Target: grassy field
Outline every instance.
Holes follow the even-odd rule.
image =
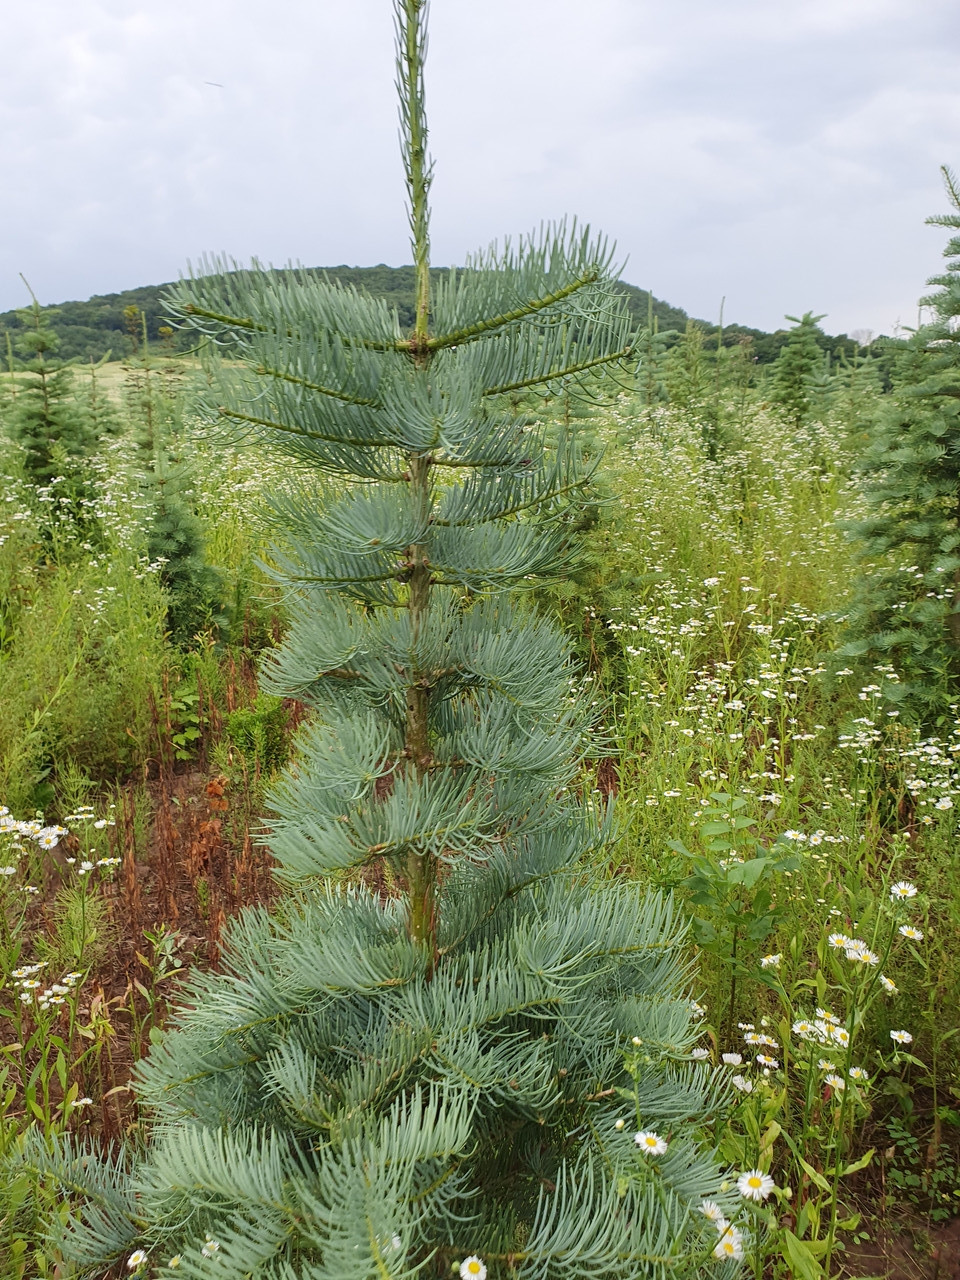
[[[799,432],[775,414],[762,387],[723,392],[721,448],[696,407],[643,405],[642,396],[620,391],[581,414],[593,447],[602,449],[597,517],[585,535],[583,566],[537,596],[566,626],[596,708],[597,747],[582,788],[615,806],[618,835],[599,872],[674,891],[690,921],[691,988],[702,1016],[699,1056],[730,1075],[729,1105],[713,1118],[713,1137],[731,1166],[773,1176],[778,1195],[750,1203],[765,1231],[752,1265],[757,1275],[918,1274],[950,1245],[949,1225],[960,1209],[959,886],[956,857],[960,720],[920,732],[882,692],[898,674],[887,665],[855,674],[836,654],[858,561],[843,526],[863,504],[851,470],[880,391],[856,392],[837,375],[816,420]],[[159,1035],[186,970],[217,964],[223,923],[244,906],[274,899],[268,852],[258,843],[265,782],[294,752],[304,709],[257,692],[257,659],[284,631],[284,607],[260,565],[270,540],[267,493],[298,482],[288,467],[197,434],[193,412],[204,378],[190,362],[166,360],[151,367],[107,365],[94,376],[117,421],[93,463],[96,537],[55,522],[22,477],[17,449],[4,443],[0,543],[0,1156],[14,1152],[27,1132],[137,1135],[144,1124],[127,1083],[132,1066]],[[201,520],[207,561],[220,573],[222,612],[180,648],[165,635],[169,595],[147,551],[142,461],[136,439],[161,419],[183,493]],[[63,1211],[64,1189],[23,1174],[0,1189],[0,1276],[65,1276],[38,1231],[41,1214]],[[89,372],[77,395],[90,399]]]

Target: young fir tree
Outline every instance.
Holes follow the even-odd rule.
[[[770,399],[780,410],[787,423],[798,431],[809,423],[816,401],[816,384],[824,363],[824,354],[818,341],[819,321],[825,317],[808,312],[801,317],[785,316],[794,325],[776,360]]]
[[[938,290],[921,302],[933,309],[933,321],[917,330],[898,353],[893,394],[879,415],[860,468],[862,488],[869,514],[849,527],[868,566],[856,589],[841,657],[872,665],[892,666],[898,679],[887,681],[885,691],[922,722],[934,725],[960,695],[960,339],[956,323],[960,307],[960,193],[950,171],[944,170],[946,190],[954,211],[927,221],[957,231],[943,251],[949,260],[946,272],[927,281]]]
[[[658,318],[654,316],[652,294],[648,292],[647,323],[640,329],[636,342],[637,365],[637,377],[636,384],[642,404],[648,415],[655,409],[669,401],[666,378],[669,344],[678,335],[676,330],[660,331]]]
[[[669,352],[665,368],[665,380],[670,403],[690,415],[699,418],[703,416],[710,389],[710,375],[704,350],[704,330],[694,320],[688,320],[684,334]]]
[[[158,383],[157,375],[151,363],[145,314],[137,311],[138,323],[128,314],[137,308],[125,308],[128,330],[137,330],[136,349],[139,359],[131,366],[127,389],[127,402],[141,465],[142,487],[147,506],[145,519],[148,560],[160,564],[159,577],[167,593],[167,628],[174,645],[189,646],[200,631],[223,624],[223,579],[206,557],[204,532],[191,499],[193,479],[190,469],[176,454],[174,441],[178,418],[176,392]]]
[[[387,305],[304,273],[285,277],[258,270],[193,279],[176,290],[174,309],[244,362],[245,375],[221,380],[216,413],[261,446],[279,448],[329,483],[328,500],[278,503],[289,529],[280,567],[299,594],[288,639],[265,673],[272,689],[309,701],[317,715],[301,740],[299,762],[275,791],[271,847],[283,877],[301,886],[274,917],[250,910],[231,926],[225,972],[195,977],[184,1010],[138,1070],[140,1098],[156,1118],[147,1150],[109,1158],[74,1146],[53,1163],[65,1185],[86,1188],[88,1204],[68,1225],[62,1247],[92,1275],[145,1254],[151,1273],[238,1280],[409,1280],[415,1277],[623,1277],[704,1274],[720,1244],[698,1209],[705,1195],[729,1204],[716,1163],[698,1140],[697,1125],[719,1102],[709,1068],[689,1062],[693,1025],[680,932],[670,904],[626,881],[592,883],[581,861],[608,838],[607,820],[576,797],[589,730],[562,636],[507,589],[563,570],[572,553],[565,517],[587,483],[572,433],[548,452],[540,429],[517,426],[504,395],[625,359],[628,322],[603,243],[567,227],[482,255],[429,291],[426,130],[423,109],[424,0],[397,0],[401,113],[417,282],[416,326],[405,335]],[[398,892],[388,897],[359,873],[385,862]]]
[[[48,487],[54,479],[62,476],[73,482],[77,500],[86,493],[84,463],[96,447],[96,435],[85,408],[74,398],[72,375],[68,366],[56,357],[60,339],[51,326],[51,313],[42,310],[34,297],[32,306],[17,313],[25,330],[17,336],[16,345],[28,377],[19,381],[11,419],[12,436],[23,449],[24,478],[38,487]]]

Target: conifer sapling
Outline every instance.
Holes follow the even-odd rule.
[[[695,1034],[681,933],[670,902],[625,880],[594,882],[583,861],[610,839],[609,818],[577,797],[590,723],[562,635],[511,590],[564,571],[573,554],[569,520],[589,480],[574,434],[519,422],[504,397],[626,361],[632,339],[605,243],[568,224],[479,255],[430,291],[427,197],[431,178],[423,104],[424,0],[397,0],[398,88],[417,286],[416,324],[405,334],[386,304],[314,276],[251,271],[207,273],[176,289],[175,312],[243,361],[243,373],[222,369],[211,413],[256,446],[282,449],[314,479],[309,496],[275,503],[287,531],[274,560],[294,599],[289,637],[262,674],[272,691],[300,697],[315,709],[295,763],[274,791],[271,849],[293,891],[274,915],[249,910],[230,927],[225,972],[195,976],[184,1010],[138,1071],[139,1095],[155,1120],[149,1147],[116,1160],[69,1146],[45,1164],[88,1197],[62,1234],[62,1248],[95,1275],[142,1252],[158,1275],[176,1260],[180,1275],[318,1280],[413,1280],[414,1276],[623,1277],[702,1274],[715,1263],[716,1231],[698,1209],[705,1198],[726,1204],[721,1171],[697,1129],[719,1100],[710,1068],[688,1059]]]

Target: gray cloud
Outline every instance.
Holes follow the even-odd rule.
[[[609,232],[629,261],[625,276],[699,315],[715,316],[725,295],[727,317],[770,329],[788,312],[825,311],[832,331],[912,324],[925,278],[938,268],[944,233],[923,226],[923,217],[944,207],[937,166],[960,161],[960,12],[946,0],[677,0],[484,0],[434,0],[427,79],[435,176],[434,261],[450,263],[499,234],[526,231],[544,219],[575,213]],[[41,0],[38,5],[9,7],[0,59],[0,156],[6,193],[0,244],[0,309],[23,303],[22,270],[44,302],[173,278],[204,250],[318,264],[409,261],[392,89],[390,0],[276,0],[269,5],[248,0]]]

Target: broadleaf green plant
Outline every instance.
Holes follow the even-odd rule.
[[[39,1163],[89,1193],[59,1245],[91,1275],[110,1267],[177,1268],[185,1276],[411,1280],[415,1276],[627,1277],[693,1274],[742,1252],[737,1233],[697,1212],[704,1197],[726,1204],[722,1170],[699,1130],[722,1100],[712,1072],[689,1058],[697,1033],[682,932],[670,901],[628,882],[593,883],[583,860],[611,836],[606,816],[577,798],[583,760],[590,747],[589,718],[562,635],[507,590],[564,570],[574,552],[570,519],[589,479],[572,432],[558,438],[518,421],[499,398],[518,388],[550,388],[629,357],[629,325],[604,243],[570,225],[479,256],[430,293],[427,191],[430,179],[423,105],[424,0],[397,0],[398,82],[418,290],[415,328],[405,335],[389,307],[322,279],[258,271],[200,276],[175,290],[172,309],[242,361],[244,373],[223,372],[212,412],[265,447],[282,448],[313,477],[312,497],[276,503],[288,531],[275,561],[291,595],[291,632],[263,672],[271,691],[309,702],[315,715],[300,740],[298,761],[274,789],[271,847],[282,877],[297,887],[275,916],[249,910],[229,930],[225,972],[195,976],[178,1021],[138,1067],[139,1095],[157,1121],[147,1150],[118,1159],[62,1144]],[[378,863],[387,865],[396,896],[369,886]],[[631,1044],[643,1042],[643,1063],[630,1065]]]

